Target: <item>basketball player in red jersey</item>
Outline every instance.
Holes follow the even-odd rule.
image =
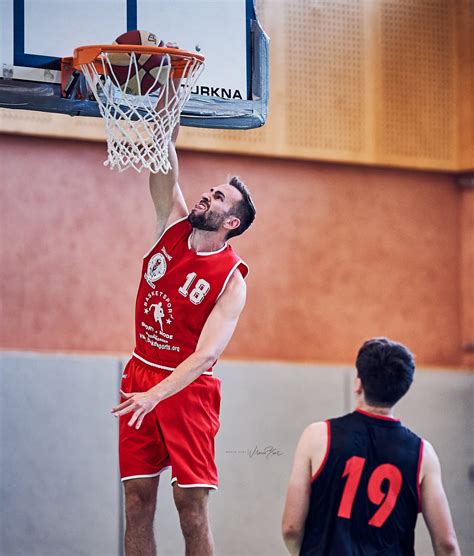
[[[429,531],[436,556],[456,556],[460,554],[447,499],[442,484],[439,460],[432,446],[401,425],[400,421],[393,416],[393,407],[408,390],[412,381],[415,368],[412,354],[402,345],[384,338],[375,338],[364,343],[359,352],[356,363],[357,371],[354,387],[356,410],[352,413],[342,417],[312,424],[303,432],[298,445],[289,484],[282,526],[283,537],[290,554],[320,556],[397,556],[414,555],[414,532],[418,511],[422,512]]]
[[[204,556],[213,554],[213,540],[208,521],[208,498],[210,489],[217,489],[217,471],[214,459],[214,439],[219,427],[220,382],[213,374],[212,368],[230,340],[245,302],[246,290],[244,279],[249,269],[226,242],[229,238],[243,233],[255,219],[255,209],[245,185],[236,177],[205,192],[189,214],[178,181],[178,162],[175,146],[178,129],[174,130],[169,152],[172,169],[168,174],[150,174],[150,189],[156,212],[159,239],[145,257],[136,303],[136,347],[123,375],[121,387],[122,401],[112,411],[120,420],[119,448],[121,477],[124,484],[126,517],[125,548],[127,556],[156,554],[153,526],[159,477],[162,471],[171,467],[173,492],[188,555]]]

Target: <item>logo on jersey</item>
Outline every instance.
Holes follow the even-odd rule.
[[[166,258],[162,253],[158,253],[151,257],[148,263],[147,270],[144,277],[148,284],[154,289],[155,287],[154,283],[164,276],[167,268]]]
[[[153,291],[146,296],[143,307],[144,314],[147,315],[151,314],[155,325],[157,324],[161,333],[166,326],[167,325],[171,325],[174,319],[173,308],[169,296],[160,291]]]
[[[155,303],[148,306],[148,307],[144,309],[144,313],[147,314],[153,310],[153,315],[155,323],[159,323],[161,331],[163,331],[163,317],[165,317],[165,313],[163,307],[163,303],[160,301],[159,303]]]
[[[163,292],[156,290],[146,296],[143,306],[143,311],[146,316],[150,315],[145,323],[143,320],[140,325],[141,329],[139,333],[141,339],[153,346],[161,350],[180,351],[179,346],[173,345],[174,334],[169,332],[169,326],[173,324],[174,319],[172,303],[170,298]]]

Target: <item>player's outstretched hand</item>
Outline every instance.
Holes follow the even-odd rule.
[[[181,78],[179,77],[175,77],[175,73],[173,69],[169,68],[167,80],[168,79],[169,84],[169,90],[172,98],[177,97],[180,88]],[[160,94],[157,101],[156,110],[159,111],[165,109],[168,102],[168,95]],[[169,41],[164,44],[164,48],[179,49],[178,43]],[[161,42],[159,46],[163,46]]]
[[[136,429],[139,429],[145,416],[155,408],[159,401],[151,392],[143,392],[127,393],[120,390],[120,392],[125,401],[112,409],[111,412],[117,417],[133,412],[132,416],[128,423],[129,427],[135,425]]]

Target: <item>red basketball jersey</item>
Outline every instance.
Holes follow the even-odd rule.
[[[158,241],[144,258],[142,273],[136,301],[136,346],[133,355],[149,365],[172,371],[185,359],[194,352],[202,329],[217,300],[223,292],[233,272],[238,268],[244,277],[248,274],[248,267],[236,254],[230,245],[226,244],[218,251],[206,253],[192,251],[190,243],[191,225],[185,217],[167,228]]]

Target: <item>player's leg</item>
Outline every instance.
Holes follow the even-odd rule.
[[[152,556],[156,555],[156,545],[153,530],[153,525],[156,505],[159,476],[158,477],[131,479],[124,482],[125,504],[126,523],[124,544],[126,556]]]
[[[127,556],[145,555],[150,556],[157,554],[153,531],[153,523],[156,505],[159,476],[170,464],[169,457],[161,433],[156,412],[151,412],[145,418],[139,429],[129,426],[130,414],[119,417],[119,453],[121,477],[124,485],[126,522],[125,539],[124,543]],[[122,377],[121,389],[125,392],[145,391],[168,376],[167,371],[159,372],[149,368],[132,359],[127,366]]]
[[[213,541],[208,518],[208,507],[209,491],[218,487],[218,475],[215,460],[215,437],[219,428],[220,382],[210,376],[201,376],[181,391],[158,404],[157,413],[172,466],[172,475],[173,493],[186,546],[186,556],[205,556],[213,554]]]
[[[174,483],[173,486],[173,494],[180,521],[181,529],[184,537],[186,550],[185,552],[186,556],[212,556],[214,552],[213,538],[209,523],[208,514],[209,489],[201,487],[189,488],[183,488]]]

